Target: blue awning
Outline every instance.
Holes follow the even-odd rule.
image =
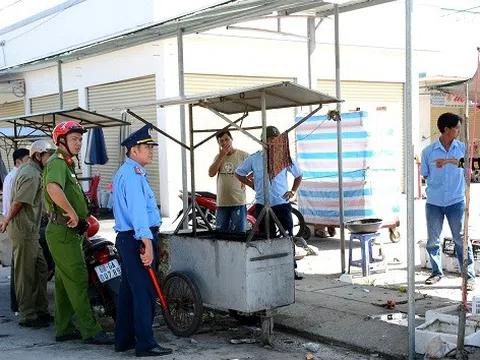
[[[93,128],[88,131],[87,145],[86,154],[85,158],[84,163],[88,165],[105,165],[108,161],[108,159],[106,147],[104,134],[102,128]]]

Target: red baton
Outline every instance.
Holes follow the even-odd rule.
[[[167,306],[165,299],[157,279],[155,275],[154,269],[150,266],[148,265],[149,266],[145,266],[145,268],[148,272],[152,281],[153,284],[162,308],[162,310],[165,310]],[[140,254],[143,255],[145,254],[145,247],[142,243],[142,245],[140,248]]]

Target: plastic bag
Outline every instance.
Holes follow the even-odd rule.
[[[441,336],[437,336],[432,338],[428,344],[424,359],[440,359],[444,357],[451,351],[456,348],[455,344],[444,341]]]

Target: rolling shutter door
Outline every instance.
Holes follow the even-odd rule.
[[[60,109],[59,102],[59,93],[44,96],[31,98],[31,112],[34,113],[46,112],[58,110]],[[64,109],[73,108],[78,106],[78,91],[76,90],[64,92],[63,99],[64,105]]]
[[[389,105],[393,106],[391,118],[398,122],[397,130],[400,132],[398,148],[401,149],[400,154],[398,154],[400,160],[399,165],[401,172],[401,188],[404,189],[404,182],[403,147],[404,133],[403,129],[404,113],[404,83],[382,82],[348,81],[341,81],[341,98],[345,101],[342,105],[342,111],[346,111],[353,110],[357,107],[364,107],[368,105],[379,106],[387,106],[388,111]],[[330,94],[335,96],[336,93],[334,80],[318,80],[317,85],[317,89],[322,92]]]
[[[10,117],[22,115],[25,113],[24,100],[12,102],[3,103],[5,104],[0,105],[0,118]],[[0,154],[3,161],[8,171],[9,171],[14,167],[12,156],[14,149],[13,143],[3,137],[0,143]],[[5,122],[0,124],[0,132],[2,128],[13,128],[13,124]],[[27,142],[19,142],[17,146],[22,147],[29,145]]]
[[[99,85],[88,88],[88,107],[90,111],[96,111],[99,113],[117,118],[121,118],[121,113],[118,109],[127,104],[148,103],[154,103],[156,100],[155,76],[150,76],[118,82]],[[125,148],[120,146],[120,127],[104,128],[104,133],[109,161],[107,164],[99,166],[92,166],[91,174],[101,174],[101,180],[100,187],[105,188],[111,182],[115,173],[120,165],[119,161],[120,151],[125,152]],[[155,192],[158,203],[160,198],[159,168],[158,159],[158,152],[155,150],[153,162],[146,167],[149,177],[149,181]],[[144,107],[134,110],[138,115],[152,123],[157,124],[156,105],[148,107]],[[132,121],[132,125],[129,130],[132,132],[145,125],[141,122],[130,117],[128,121]],[[159,139],[156,131],[152,131],[152,135],[155,139]]]
[[[185,93],[189,95],[240,88],[282,81],[296,81],[292,78],[280,77],[264,77],[233,75],[203,74],[196,74],[190,73],[185,75]],[[196,189],[216,193],[216,180],[208,177],[208,169],[218,153],[218,147],[215,137],[199,148],[195,153]],[[193,113],[195,130],[204,129],[217,129],[225,127],[227,123],[208,110],[196,107]],[[294,123],[295,108],[267,111],[267,124],[277,126],[280,131],[284,131]],[[257,143],[238,131],[232,131],[233,143],[235,148],[251,153],[257,152],[261,148]],[[257,111],[249,114],[243,121],[242,127],[247,127],[261,125],[261,112]],[[213,133],[212,132],[195,134],[195,142],[197,143]],[[255,137],[260,137],[261,130],[249,130]],[[291,142],[291,153],[294,158],[296,145]],[[242,114],[227,116],[232,120],[238,119]],[[291,134],[290,138],[294,140],[294,134]],[[188,125],[188,108],[186,121]],[[249,192],[249,198],[253,195]]]
[[[11,102],[7,102],[3,104],[0,105],[0,118],[22,115],[25,113],[24,101],[20,99],[20,101]]]

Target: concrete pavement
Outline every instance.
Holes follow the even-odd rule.
[[[319,255],[306,257],[298,262],[299,270],[306,274],[305,280],[296,281],[296,300],[294,304],[278,309],[275,319],[275,328],[308,338],[313,341],[337,345],[364,353],[368,357],[391,359],[406,359],[408,352],[408,330],[405,320],[401,326],[398,321],[384,321],[377,319],[390,313],[395,318],[405,316],[408,308],[406,291],[407,287],[407,241],[405,237],[405,219],[404,214],[401,219],[403,238],[397,245],[388,241],[388,232],[383,229],[381,238],[384,244],[384,255],[388,264],[388,273],[381,270],[373,273],[367,278],[361,277],[361,269],[356,268],[352,270],[352,284],[338,281],[341,275],[340,258],[340,240],[332,238],[324,239],[314,238],[308,242]],[[422,323],[426,311],[458,303],[461,298],[460,284],[462,279],[456,274],[449,274],[436,285],[428,287],[423,284],[430,271],[420,269],[419,247],[415,244],[415,259],[416,269],[415,280],[417,325]],[[426,238],[424,215],[424,201],[415,201],[416,236],[413,242]],[[103,220],[99,235],[114,241],[113,220]],[[479,218],[480,205],[473,204],[471,215],[473,219]],[[386,309],[387,300],[394,300],[396,305],[394,309]],[[360,250],[357,242],[354,247],[354,258],[359,258]],[[170,230],[169,222],[166,218],[162,230]],[[316,359],[325,359],[329,358],[318,354]],[[480,192],[480,185],[472,190]],[[477,229],[471,225],[473,235]],[[348,240],[345,244],[348,257]],[[33,341],[43,347],[42,342]],[[351,357],[360,359],[360,355]],[[480,355],[475,353],[471,358]],[[445,228],[447,236],[449,230]]]

